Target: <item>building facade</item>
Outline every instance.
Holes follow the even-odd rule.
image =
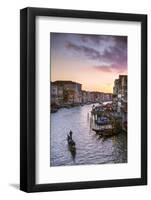
[[[90,103],[101,103],[105,101],[111,101],[112,99],[112,94],[110,93],[99,92],[93,91],[88,91],[82,90],[82,84],[76,82],[70,81],[53,81],[55,82],[51,82],[50,92],[51,96],[51,105],[57,106],[59,107],[69,105],[76,105]]]
[[[113,94],[113,111],[117,113],[118,115],[122,117],[122,125],[126,127],[124,128],[127,129],[127,75],[119,75],[119,79],[117,79],[114,81]]]
[[[82,94],[81,87],[82,85],[78,83],[70,81],[56,81],[51,83],[51,103],[55,103],[54,102],[59,105],[66,104],[78,104],[82,102]]]

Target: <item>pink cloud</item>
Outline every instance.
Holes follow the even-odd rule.
[[[127,71],[127,66],[125,65],[120,66],[122,65],[112,64],[110,65],[101,65],[93,66],[93,68],[100,72],[103,72],[112,73],[110,72],[115,73],[122,73],[126,71]]]

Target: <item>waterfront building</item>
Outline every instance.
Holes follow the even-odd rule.
[[[112,101],[112,95],[114,94],[110,93],[104,93],[103,96],[103,101]]]
[[[119,79],[115,79],[113,89],[113,102],[112,100],[113,106],[113,111],[118,112],[119,112],[119,108],[120,106],[118,102],[119,92]]]
[[[119,75],[119,79],[115,79],[114,83],[113,92],[113,110],[119,113],[123,110],[126,111],[127,111],[127,75]]]
[[[88,92],[84,90],[82,90],[82,102],[83,104],[88,103],[89,99],[88,98]]]
[[[97,91],[92,92],[88,91],[90,92],[86,91],[82,91],[82,102],[85,103],[89,102],[92,103],[101,103],[105,101],[111,101],[112,99],[112,94],[110,93],[96,92]]]
[[[82,90],[82,84],[76,82],[70,81],[53,81],[55,82],[51,82],[51,105],[56,105],[59,107],[65,106],[68,105],[78,105],[82,103],[84,104],[89,103],[101,103],[105,101],[111,101],[112,99],[112,95],[111,93],[107,93],[94,91],[88,91]]]
[[[122,98],[123,96],[124,100],[127,100],[127,75],[119,75],[119,91],[121,95]]]
[[[51,84],[50,88],[51,96],[51,104],[56,104],[57,106],[58,102],[58,87],[52,83]]]
[[[113,92],[114,95],[118,95],[119,87],[119,79],[115,79],[114,83]]]
[[[120,116],[122,117],[122,127],[123,125],[124,129],[127,129],[127,75],[119,75],[119,79],[117,79],[114,81],[113,94],[113,108],[114,112],[115,112]]]
[[[53,85],[57,87],[58,91],[58,97],[60,101],[60,104],[80,104],[82,102],[82,98],[81,89],[82,85],[79,83],[78,83],[71,81],[55,81],[54,80]]]

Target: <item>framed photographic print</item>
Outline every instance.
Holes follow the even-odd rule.
[[[27,192],[33,192],[78,189],[82,189],[139,185],[147,185],[147,16],[142,14],[133,14],[85,11],[39,8],[26,8],[21,10],[20,15],[20,128],[20,189]]]

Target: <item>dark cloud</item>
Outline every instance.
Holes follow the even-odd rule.
[[[79,36],[81,40],[81,41],[86,43],[90,41],[97,45],[100,44],[109,42],[107,43],[114,43],[116,45],[127,46],[127,36],[120,36],[104,35],[96,35],[83,34],[79,35]]]
[[[117,45],[119,45],[119,46],[127,48],[127,36],[114,36],[114,39]]]
[[[116,63],[121,63],[126,64],[127,62],[127,37],[125,36],[99,36],[98,39],[98,44],[101,45],[104,41],[104,44],[107,44],[107,47],[106,47],[102,56],[102,58],[103,56],[105,61],[106,61],[110,60],[115,62]],[[92,38],[94,37],[92,37],[91,40],[93,40]]]
[[[66,48],[69,49],[71,49],[76,51],[80,53],[84,53],[83,54],[91,59],[99,59],[100,55],[101,56],[99,51],[98,51],[93,48],[88,47],[81,45],[77,45],[73,43],[69,42],[66,44]]]
[[[79,37],[81,37],[81,41],[84,41],[85,44],[81,45],[70,42],[69,41],[66,45],[66,48],[69,49],[76,51],[81,54],[82,52],[82,54],[90,59],[97,60],[104,62],[106,62],[126,65],[127,63],[127,37],[119,36],[101,36],[87,35],[83,35]],[[92,44],[93,48],[91,47],[86,46],[86,45],[88,42],[88,40],[90,40],[97,45],[98,45],[97,47],[93,45]],[[103,45],[104,50],[101,52],[98,50],[100,46],[104,41],[104,47]]]
[[[96,45],[103,43],[106,41],[112,40],[112,38],[107,36],[101,35],[103,36],[97,35],[90,35],[86,34],[88,35],[80,35],[80,37],[81,41],[85,43],[90,42],[92,42]]]
[[[127,49],[125,49],[125,48],[121,46],[121,47],[117,45],[118,46],[112,46],[104,50],[102,57],[103,60],[104,58],[104,61],[108,61],[114,63],[126,65],[127,63]]]

